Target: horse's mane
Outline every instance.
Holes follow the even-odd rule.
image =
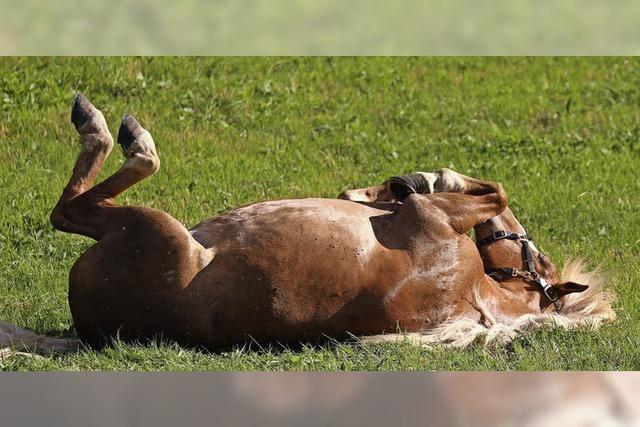
[[[570,294],[565,297],[565,303],[560,314],[572,317],[582,317],[586,316],[597,317],[601,323],[615,320],[615,313],[612,308],[612,304],[615,300],[615,295],[603,288],[606,282],[605,275],[598,269],[588,271],[584,259],[575,259],[566,263],[562,270],[560,277],[561,281],[571,281],[589,286],[589,288],[583,292]]]
[[[482,343],[487,346],[508,344],[522,332],[548,327],[557,327],[569,330],[574,329],[597,329],[602,325],[613,321],[617,317],[612,307],[615,295],[604,289],[605,278],[598,268],[589,272],[583,259],[567,261],[560,275],[560,281],[571,281],[590,286],[584,292],[567,295],[563,306],[559,313],[549,314],[523,315],[508,323],[498,323],[488,307],[481,297],[478,284],[473,289],[474,306],[482,313],[487,325],[480,324],[474,319],[466,318],[454,319],[422,333],[394,334],[386,334],[360,338],[364,342],[408,341],[413,344],[425,346],[442,345],[453,347],[466,347],[476,342]]]

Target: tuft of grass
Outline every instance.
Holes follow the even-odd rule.
[[[345,189],[378,183],[395,174],[448,166],[464,174],[500,181],[510,194],[510,205],[541,247],[560,263],[568,256],[582,256],[610,273],[610,286],[618,296],[616,323],[597,332],[540,331],[525,335],[503,351],[422,349],[403,344],[362,345],[338,343],[304,346],[300,349],[243,347],[216,355],[160,342],[149,345],[118,344],[110,349],[38,358],[17,357],[0,362],[2,370],[561,370],[640,370],[640,309],[637,286],[640,275],[640,179],[640,58],[271,58],[0,58],[0,319],[44,333],[64,335],[73,330],[66,296],[68,271],[77,257],[93,243],[89,239],[54,231],[48,221],[49,212],[67,180],[78,150],[68,113],[72,97],[81,90],[104,112],[112,131],[126,111],[132,113],[153,133],[163,165],[159,174],[126,192],[119,202],[161,208],[189,226],[232,207],[261,200],[310,196],[333,197]],[[122,159],[114,151],[99,178],[105,178],[119,167]]]

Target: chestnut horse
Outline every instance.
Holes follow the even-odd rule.
[[[90,237],[98,241],[77,260],[70,272],[69,302],[76,330],[83,342],[98,346],[115,335],[125,340],[143,340],[157,335],[184,344],[214,348],[251,341],[293,343],[326,337],[377,336],[387,340],[399,332],[428,337],[430,332],[462,323],[489,331],[493,326],[535,322],[541,319],[591,319],[595,323],[612,318],[610,305],[597,286],[559,279],[553,264],[525,239],[525,232],[507,207],[507,196],[501,185],[464,176],[448,169],[393,179],[383,185],[343,193],[340,199],[309,199],[269,201],[242,207],[204,221],[189,230],[165,212],[145,207],[116,205],[114,199],[128,188],[158,171],[160,163],[152,137],[130,114],[124,116],[117,136],[126,160],[117,172],[95,186],[93,182],[114,144],[102,113],[80,94],[74,100],[71,119],[80,136],[81,150],[69,181],[50,217],[55,229]],[[466,232],[475,227],[478,236],[488,236],[498,229],[517,233],[515,239],[494,240],[479,248]],[[512,268],[520,273],[505,280],[485,273],[486,268]],[[520,257],[526,245],[531,259]],[[455,337],[449,341],[459,343],[469,338]],[[594,283],[592,276],[582,274],[582,278]]]

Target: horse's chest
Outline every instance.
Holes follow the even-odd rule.
[[[417,242],[412,249],[412,264],[406,273],[389,285],[385,297],[385,305],[390,314],[405,323],[434,323],[447,318],[456,310],[461,292],[467,280],[468,272],[464,262],[465,254],[464,245],[457,239],[450,240]]]

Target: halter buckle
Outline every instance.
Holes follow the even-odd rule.
[[[544,293],[547,298],[552,302],[554,302],[558,300],[558,297],[555,291],[552,287],[550,287],[548,288],[543,290]]]
[[[496,230],[492,235],[493,240],[496,240],[504,238],[507,236],[507,231],[503,230]]]
[[[541,286],[544,294],[551,302],[554,302],[558,300],[558,296],[553,287],[547,283],[545,279],[544,279],[540,277],[535,279],[535,282]]]

